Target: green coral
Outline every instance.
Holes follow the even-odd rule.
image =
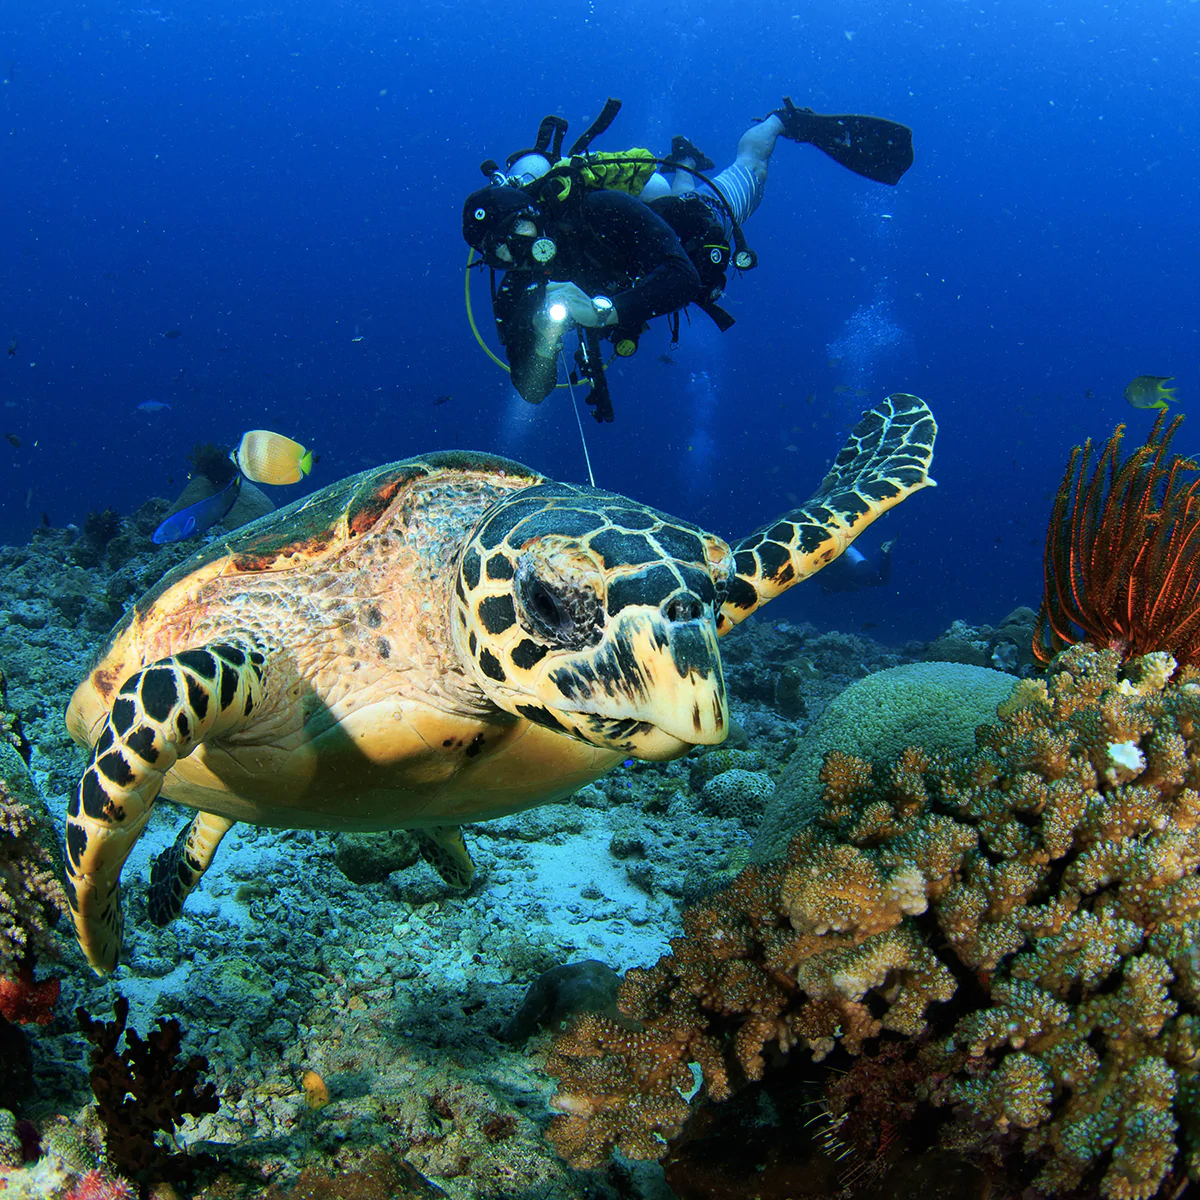
[[[689,760],[689,780],[693,790],[699,790],[713,778],[732,770],[740,770],[752,772],[763,771],[765,764],[761,756],[756,750],[735,748],[724,745],[704,752]]]
[[[957,663],[917,663],[882,670],[855,682],[834,699],[806,734],[765,811],[755,839],[753,858],[758,862],[781,855],[794,834],[812,822],[821,811],[822,784],[819,776],[826,756],[837,750],[881,765],[898,757],[906,747],[914,745],[930,750],[962,751],[973,747],[976,727],[995,719],[997,706],[1009,696],[1016,681],[1010,674]]]
[[[765,804],[775,792],[775,784],[765,772],[734,768],[716,775],[705,784],[701,792],[701,800],[704,808],[716,816],[737,819],[751,829],[760,818]]]

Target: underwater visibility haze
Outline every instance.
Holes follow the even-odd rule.
[[[385,3],[381,0],[0,0],[0,685],[0,863],[23,861],[22,915],[0,935],[0,1182],[28,1196],[222,1196],[685,1197],[794,1194],[781,1143],[811,1146],[805,1195],[871,1196],[888,1163],[922,1159],[903,1120],[936,1113],[941,1193],[1114,1197],[1179,1194],[1195,1164],[1193,921],[1195,643],[1156,613],[1144,639],[1084,633],[1046,636],[1066,666],[1041,693],[1033,642],[1049,521],[1118,543],[1132,526],[1056,495],[1072,448],[1125,424],[1127,449],[1166,434],[1173,454],[1200,455],[1200,4],[1193,0],[749,0]],[[462,201],[487,182],[480,165],[531,145],[547,113],[569,121],[568,145],[616,97],[621,111],[591,149],[667,151],[682,134],[724,168],[744,131],[789,98],[822,114],[873,114],[911,127],[915,160],[895,187],[862,177],[810,145],[779,139],[761,206],[744,225],[758,265],[729,275],[725,332],[693,305],[677,332],[661,317],[606,371],[615,419],[593,422],[580,385],[528,404],[502,368],[486,269],[468,271]],[[418,570],[365,535],[414,477],[382,474],[275,520],[269,514],[352,475],[442,450],[504,456],[531,469],[425,457],[451,481],[428,505]],[[470,520],[537,480],[583,485],[634,503],[557,494],[586,550],[538,560],[571,604],[529,590],[531,497],[477,532]],[[127,1106],[118,1042],[125,1020],[166,1054],[204,1055],[165,1104],[193,1157]],[[359,537],[378,591],[360,630],[320,556]],[[755,1141],[752,1094],[794,1052],[767,1104],[821,1109],[817,1129]],[[1147,567],[1153,587],[1187,610],[1191,541]],[[1136,818],[1058,809],[1063,793],[1128,797],[1150,806]],[[1063,532],[1049,574],[1062,608],[1087,554]],[[1163,895],[1160,911],[1103,889],[1143,869]],[[1104,948],[1086,969],[1045,946],[1070,935]],[[749,969],[732,981],[717,931],[736,927]],[[831,929],[886,965],[824,958]],[[124,934],[108,838],[128,848]],[[423,797],[402,821],[378,818],[395,786]],[[1026,1050],[990,1033],[996,1012],[1028,1029]],[[430,617],[432,588],[458,579],[452,615]],[[1078,1078],[1129,1078],[1094,1106]],[[173,666],[120,693],[132,671],[174,653]],[[1174,512],[1151,473],[1142,515]],[[270,583],[241,589],[226,578],[270,563]],[[1140,1133],[1124,1117],[1147,1094],[1160,1099]],[[398,701],[370,672],[407,671]],[[681,996],[725,996],[712,1021]],[[840,902],[814,892],[830,874],[848,881]],[[824,576],[817,559],[866,530]],[[549,1046],[562,1014],[595,1010]],[[1030,1137],[989,1142],[970,1120]],[[172,567],[174,588],[131,608]],[[1126,844],[1108,874],[1088,855]],[[676,583],[709,607],[672,608]],[[833,468],[822,506],[797,513]],[[901,1166],[895,1196],[922,1192]]]

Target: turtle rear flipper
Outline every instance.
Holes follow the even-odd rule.
[[[222,838],[237,822],[208,812],[199,812],[190,824],[181,829],[174,843],[155,857],[152,863],[148,896],[148,915],[153,925],[164,926],[180,914],[185,901],[211,863]]]
[[[138,670],[125,681],[99,729],[91,757],[68,809],[66,836],[66,890],[79,942],[88,962],[99,975],[112,970],[118,961],[122,927],[119,891],[119,874],[157,799],[165,775],[179,758],[185,757],[208,739],[225,735],[244,725],[262,701],[265,656],[258,649],[222,642],[165,658]]]
[[[832,562],[872,522],[914,492],[937,484],[928,476],[937,429],[931,410],[921,398],[896,392],[871,409],[866,410],[816,492],[807,501],[734,545],[735,568],[718,619],[718,631],[722,635],[765,603]]]
[[[464,890],[474,881],[475,867],[468,851],[460,826],[439,826],[428,828],[415,828],[411,830],[423,858],[449,886]]]

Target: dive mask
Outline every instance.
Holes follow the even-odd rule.
[[[464,206],[463,219],[464,239],[480,253],[487,264],[496,269],[534,269],[551,261],[557,250],[555,242],[543,233],[541,215],[528,195],[519,189],[511,186],[492,186],[478,191],[469,196]]]

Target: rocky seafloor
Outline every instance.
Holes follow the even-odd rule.
[[[617,1162],[601,1172],[570,1170],[542,1139],[553,1082],[541,1069],[548,1036],[533,1004],[514,1022],[531,985],[562,964],[596,959],[616,972],[655,961],[678,931],[680,905],[741,867],[766,797],[826,705],[855,678],[920,659],[968,662],[1020,673],[1028,667],[1027,609],[990,628],[957,624],[934,642],[887,648],[864,637],[769,619],[769,610],[725,638],[723,652],[735,726],[729,742],[664,765],[630,761],[570,800],[466,830],[478,877],[466,895],[451,892],[421,859],[405,833],[358,835],[235,827],[181,918],[160,930],[145,918],[149,858],[171,842],[191,812],[160,802],[123,875],[126,927],[123,965],[104,981],[88,970],[67,928],[60,925],[61,960],[43,965],[63,980],[52,1022],[23,1029],[33,1056],[33,1088],[18,1105],[18,1115],[44,1131],[61,1115],[79,1130],[98,1129],[76,1008],[107,1020],[118,994],[130,1000],[129,1027],[146,1032],[160,1016],[179,1019],[185,1052],[205,1055],[220,1109],[184,1126],[183,1142],[215,1152],[219,1164],[191,1194],[205,1197],[394,1195],[476,1197],[671,1197],[657,1164]],[[82,529],[39,529],[27,546],[0,548],[0,663],[11,711],[32,747],[31,770],[59,829],[84,758],[62,726],[66,701],[123,608],[196,546],[154,547],[148,537],[166,506],[153,503],[126,520],[94,515]],[[392,1165],[390,1191],[370,1191],[382,1154]],[[20,1172],[9,1172],[7,1194],[21,1194]]]

